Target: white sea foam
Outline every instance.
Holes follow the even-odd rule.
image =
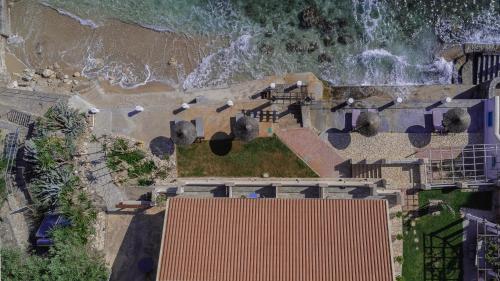
[[[374,0],[352,0],[353,12],[354,18],[363,25],[364,29],[368,39],[373,40],[375,39],[375,34],[380,23],[382,19],[382,15],[384,14],[382,10],[383,8],[381,2]],[[360,4],[363,8],[363,13],[359,16],[358,13],[357,8]],[[376,14],[376,17],[371,16]]]
[[[486,11],[474,17],[471,21],[466,23],[462,22],[454,22],[448,19],[443,19],[438,21],[435,28],[437,34],[446,42],[469,43],[500,43],[500,15],[490,11]]]
[[[424,64],[418,64],[410,63],[408,59],[405,55],[396,55],[385,49],[371,49],[366,50],[359,54],[352,56],[347,59],[344,67],[347,74],[348,80],[347,84],[376,85],[398,85],[396,86],[431,84],[447,84],[451,83],[453,72],[453,63],[447,61],[443,58],[437,58],[432,62]],[[335,84],[346,80],[327,69],[323,69],[321,77]]]
[[[202,61],[194,71],[187,75],[187,76],[183,83],[183,88],[187,89],[218,86],[226,86],[234,74],[244,69],[244,64],[252,60],[253,54],[251,47],[251,35],[242,35],[232,42],[229,46],[209,55],[202,59]]]
[[[94,55],[102,46],[98,43],[93,50],[88,46],[88,54],[83,66],[82,73],[86,78],[96,78],[101,77],[109,81],[113,85],[118,85],[123,88],[130,89],[145,85],[149,82],[156,81],[153,78],[153,74],[148,64],[141,66],[136,66],[132,64],[127,64],[120,62],[113,61],[108,58],[95,58]]]
[[[67,16],[79,22],[81,25],[88,26],[94,29],[99,27],[100,26],[90,19],[84,19],[78,16],[67,11],[53,6],[45,2],[40,2],[45,6],[46,6],[55,10],[60,14],[66,16]]]

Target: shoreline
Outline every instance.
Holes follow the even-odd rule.
[[[95,29],[99,27],[100,26],[93,21],[94,20],[89,19],[85,19],[78,16],[68,11],[53,6],[48,3],[41,1],[43,2],[38,2],[41,3],[39,4],[52,9],[56,11],[60,14],[66,16],[67,16],[78,22],[82,25],[84,26],[88,26]]]
[[[77,16],[73,17],[45,3],[34,3],[25,1],[15,3],[11,10],[13,33],[22,36],[24,40],[23,44],[7,46],[7,51],[32,69],[45,68],[55,63],[59,64],[66,73],[80,72],[92,80],[96,80],[105,88],[113,92],[139,92],[146,89],[154,91],[178,89],[182,88],[184,79],[197,68],[204,58],[216,51],[218,47],[223,47],[227,40],[220,40],[203,36],[196,37],[179,34],[168,31],[161,31],[133,23],[129,23],[113,19],[106,20],[103,24],[94,28],[88,25],[83,25]]]

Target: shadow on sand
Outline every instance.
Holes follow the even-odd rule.
[[[149,214],[143,211],[137,211],[132,213],[122,212],[118,212],[110,214],[109,219],[115,221],[122,222],[127,219],[120,216],[132,216],[131,220],[112,266],[112,273],[110,279],[112,281],[125,280],[144,281],[155,280],[161,243],[161,239],[164,216],[165,212],[161,211],[153,214]],[[152,258],[154,266],[152,271],[148,273],[142,272],[139,268],[139,261],[145,258]],[[107,240],[113,240],[115,237],[107,237]],[[114,233],[117,238],[121,233]]]

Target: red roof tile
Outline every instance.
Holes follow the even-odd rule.
[[[392,264],[390,251],[387,210],[386,202],[381,200],[278,199],[207,199],[175,198],[168,201],[157,280],[213,280],[222,281],[297,280],[386,281],[392,281]]]

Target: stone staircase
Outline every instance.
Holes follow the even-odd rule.
[[[382,175],[382,165],[380,164],[352,164],[351,167],[351,177],[354,178],[383,178]]]

